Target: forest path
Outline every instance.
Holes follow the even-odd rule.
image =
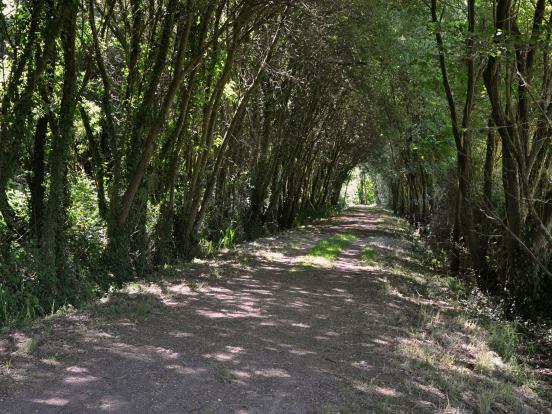
[[[427,340],[414,333],[437,314],[451,311],[446,302],[433,304],[441,309],[420,321],[421,294],[428,290],[421,276],[424,271],[402,222],[381,211],[354,207],[341,216],[238,247],[214,261],[191,264],[176,271],[174,278],[162,283],[130,286],[125,294],[117,294],[83,312],[77,312],[43,321],[30,331],[13,335],[18,350],[5,358],[0,383],[0,413],[311,413],[432,412],[451,408],[447,384],[460,383],[457,404],[465,408],[473,404],[482,388],[495,386],[494,380],[472,373],[468,363],[456,356],[451,364],[445,360],[452,345],[443,344],[444,356],[436,355],[426,376],[425,354],[416,353]],[[357,239],[331,263],[306,265],[305,254],[320,240],[342,233],[353,233]],[[447,336],[469,336],[456,318],[443,326]],[[377,252],[377,263],[362,262],[361,251],[367,246]],[[455,373],[455,364],[464,367]]]

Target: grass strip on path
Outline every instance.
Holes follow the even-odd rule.
[[[377,251],[371,247],[367,246],[363,250],[361,254],[361,258],[363,262],[372,263],[377,261],[379,257],[379,255]]]
[[[342,234],[338,234],[326,239],[320,241],[309,251],[308,256],[311,257],[322,258],[328,261],[334,261],[341,252],[343,250],[350,246],[356,239],[355,235],[348,233],[344,233]]]

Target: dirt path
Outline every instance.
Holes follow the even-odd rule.
[[[147,287],[131,286],[127,295],[119,295],[89,310],[46,320],[29,332],[16,334],[11,354],[4,352],[0,397],[0,413],[313,413],[428,412],[469,409],[480,403],[480,390],[500,384],[493,373],[483,375],[474,371],[470,346],[477,341],[467,338],[462,341],[468,348],[448,362],[436,355],[430,373],[418,351],[428,339],[415,332],[431,319],[431,323],[452,310],[444,303],[436,303],[427,320],[420,321],[420,296],[427,290],[411,246],[395,219],[366,209],[355,209],[340,217],[241,247],[227,254],[217,265],[202,263],[181,270],[189,278]],[[357,235],[357,240],[330,265],[321,267],[303,266],[303,257],[317,241],[343,231]],[[472,335],[469,323],[466,328],[457,318],[445,320],[443,343],[437,344],[449,355],[446,339]],[[544,408],[537,394],[524,397],[514,388],[512,402],[536,412]],[[362,248],[369,245],[378,250],[380,264],[372,265],[360,261]],[[458,381],[458,393],[447,387]],[[404,272],[415,274],[405,279]]]

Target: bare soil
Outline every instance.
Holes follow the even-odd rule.
[[[56,316],[23,330],[0,336],[0,413],[357,413],[380,412],[476,412],[490,399],[491,412],[550,412],[548,389],[542,380],[516,381],[510,369],[484,345],[485,333],[448,300],[446,290],[432,290],[426,275],[431,274],[418,255],[403,223],[382,211],[355,208],[338,217],[238,247],[213,260],[180,266],[164,282],[132,284],[124,293],[114,294],[85,310]],[[356,234],[357,240],[331,263],[305,264],[304,257],[316,241],[344,232]],[[361,252],[367,245],[378,251],[378,263],[362,263]],[[475,360],[483,352],[490,358],[490,369],[484,372]]]

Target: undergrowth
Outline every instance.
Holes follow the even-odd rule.
[[[335,207],[336,206],[324,206],[316,208],[306,209],[300,210],[297,214],[294,221],[295,226],[301,226],[315,221],[324,218],[333,216],[338,214],[343,211],[344,207],[343,205]]]
[[[400,345],[399,351],[410,358],[414,367],[417,371],[416,376],[437,387],[447,398],[451,412],[463,412],[466,408],[471,412],[485,413],[504,412],[534,412],[545,408],[541,404],[550,399],[542,395],[544,388],[536,372],[529,364],[535,350],[530,344],[531,340],[524,332],[530,323],[507,319],[499,305],[475,287],[472,280],[443,274],[441,255],[433,256],[433,252],[425,247],[423,240],[417,239],[415,248],[419,253],[416,260],[420,266],[415,270],[403,267],[399,273],[396,264],[390,267],[395,275],[399,276],[400,284],[399,290],[404,293],[412,293],[411,284],[417,284],[412,300],[417,301],[416,316],[412,319],[411,336]]]

